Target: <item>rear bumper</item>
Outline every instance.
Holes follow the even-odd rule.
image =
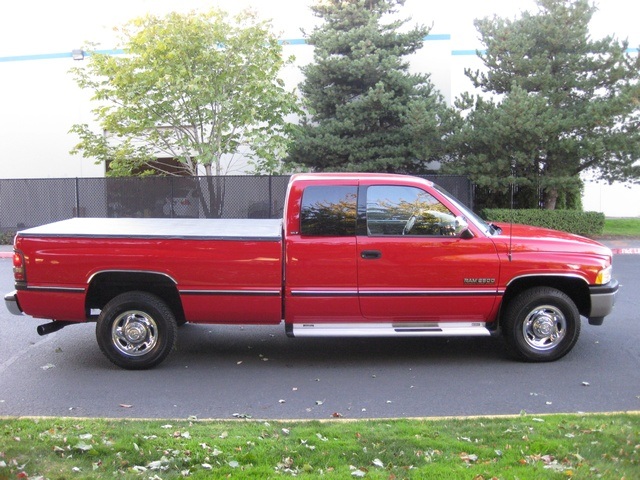
[[[598,325],[602,324],[603,319],[612,312],[619,288],[619,284],[617,280],[613,279],[607,285],[590,286],[591,311],[588,317],[590,324]]]
[[[13,291],[5,295],[4,299],[6,307],[12,315],[22,315],[23,313],[18,301],[17,295],[17,291]]]

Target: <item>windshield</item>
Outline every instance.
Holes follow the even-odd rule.
[[[489,224],[453,196],[443,188],[434,184],[434,187],[459,209],[467,221],[471,222],[486,234],[491,236],[502,233],[499,227]]]

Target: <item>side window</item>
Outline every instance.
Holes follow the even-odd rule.
[[[354,236],[356,229],[357,195],[357,186],[309,186],[303,192],[301,212],[301,226],[300,230],[302,235],[323,236]]]
[[[399,186],[372,186],[367,189],[366,213],[368,234],[372,236],[401,235],[456,236],[456,219],[449,209],[428,193],[418,188]]]

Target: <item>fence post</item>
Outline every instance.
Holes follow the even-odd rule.
[[[269,178],[268,188],[269,208],[269,214],[268,218],[273,218],[273,200],[272,183],[273,175],[270,174],[268,178]]]
[[[79,187],[79,178],[75,176],[75,199],[76,207],[75,211],[76,213],[75,217],[79,217],[81,216],[80,212],[80,208]]]

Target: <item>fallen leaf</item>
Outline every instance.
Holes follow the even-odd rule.
[[[467,463],[472,463],[477,461],[478,460],[478,456],[474,454],[469,454],[463,451],[460,455],[461,460],[462,460]]]
[[[90,445],[84,442],[80,442],[74,446],[74,449],[86,452],[87,451],[89,451],[93,449],[92,445]]]
[[[333,412],[331,416],[334,418],[342,418],[343,416],[342,414],[338,412]]]

